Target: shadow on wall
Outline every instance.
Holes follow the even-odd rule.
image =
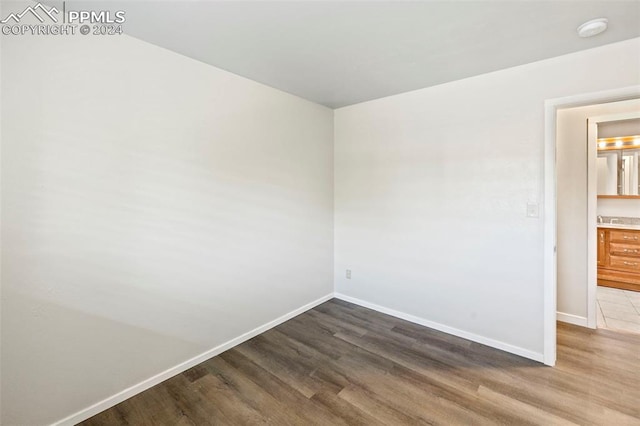
[[[32,424],[46,424],[69,414],[68,404],[70,400],[79,401],[88,406],[111,395],[104,394],[105,384],[120,390],[125,389],[196,354],[204,351],[204,347],[178,338],[110,319],[63,307],[41,300],[11,292],[3,291],[3,315],[5,319],[22,321],[20,332],[16,333],[17,327],[4,327],[2,337],[4,350],[2,362],[3,425],[22,424],[27,419]],[[146,358],[145,368],[130,360],[139,358],[142,353],[155,353],[159,356]],[[56,392],[52,392],[43,384],[55,384]],[[84,356],[75,356],[80,347]],[[101,356],[105,352],[112,353],[110,357]],[[48,325],[42,328],[43,321]],[[37,406],[38,410],[28,409]]]

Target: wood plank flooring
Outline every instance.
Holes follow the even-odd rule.
[[[591,330],[565,324],[558,324],[558,363],[554,368],[348,303],[334,299],[285,323],[85,421],[83,425],[400,425],[438,424],[443,425],[640,425],[640,336],[603,330]]]

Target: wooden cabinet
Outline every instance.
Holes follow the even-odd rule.
[[[640,230],[628,230],[620,229],[598,228],[597,236],[598,240],[598,285],[640,291]]]

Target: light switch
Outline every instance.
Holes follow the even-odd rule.
[[[527,217],[534,218],[538,218],[539,216],[539,205],[536,203],[527,203]]]

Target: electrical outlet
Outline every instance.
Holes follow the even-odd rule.
[[[351,279],[351,271],[352,270],[348,269],[346,271],[346,277],[347,279]]]

